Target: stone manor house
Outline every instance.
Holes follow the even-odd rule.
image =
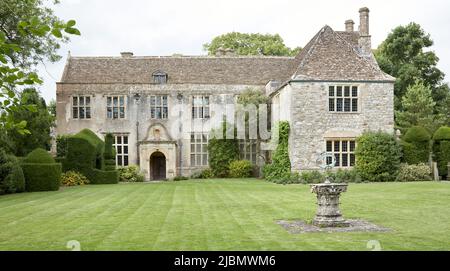
[[[135,56],[131,53],[121,53],[121,57],[68,57],[61,80],[56,86],[57,108],[57,134],[74,134],[85,128],[89,128],[103,138],[106,133],[114,133],[117,165],[137,164],[149,180],[172,178],[179,175],[188,176],[194,172],[208,167],[208,152],[207,147],[209,135],[208,124],[215,105],[235,101],[237,95],[248,88],[259,89],[270,98],[272,108],[271,121],[286,120],[290,122],[289,153],[293,171],[318,169],[317,156],[326,151],[335,155],[337,167],[348,168],[355,164],[355,138],[366,130],[381,130],[394,133],[393,87],[394,78],[380,70],[371,50],[371,37],[369,31],[369,8],[360,8],[360,28],[355,32],[353,20],[345,21],[345,31],[336,31],[324,25],[296,57],[254,56],[237,56],[225,49],[215,56]],[[240,140],[241,157],[256,163],[264,163],[253,140]]]

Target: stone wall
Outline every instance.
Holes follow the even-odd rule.
[[[201,171],[202,167],[191,167],[190,162],[190,132],[209,132],[212,119],[198,120],[192,120],[191,106],[193,95],[210,95],[210,103],[227,102],[234,101],[234,97],[248,87],[263,89],[264,86],[242,85],[206,85],[184,84],[167,84],[163,85],[147,84],[82,84],[58,83],[57,88],[57,123],[56,134],[74,134],[85,128],[89,128],[102,138],[106,133],[123,134],[129,135],[129,164],[138,164],[138,150],[137,145],[138,141],[149,141],[150,126],[160,123],[167,131],[169,141],[174,141],[174,147],[166,145],[167,138],[161,139],[161,148],[170,154],[167,166],[167,176],[175,176],[180,174],[188,176],[197,170]],[[106,106],[106,99],[107,95],[126,95],[126,119],[107,119]],[[71,114],[71,99],[72,95],[87,95],[91,97],[91,119],[73,119]],[[151,119],[150,112],[150,95],[159,95],[168,95],[169,118],[160,120]],[[151,153],[145,151],[140,154],[146,157],[140,157],[140,167],[148,177],[148,167],[142,163],[148,160]],[[143,150],[148,150],[154,148],[158,141],[152,139],[151,143],[140,144]],[[141,96],[137,102],[134,96],[137,92]],[[214,106],[209,110],[214,111]],[[172,157],[175,152],[176,156]]]
[[[379,130],[394,133],[393,83],[351,83],[359,87],[358,106],[359,111],[355,113],[336,113],[328,111],[328,85],[339,85],[334,83],[308,82],[293,82],[284,88],[281,92],[291,92],[291,129],[289,143],[289,148],[292,170],[298,171],[302,170],[319,169],[316,161],[319,154],[326,151],[326,139],[349,138],[354,138],[360,135],[367,130]]]

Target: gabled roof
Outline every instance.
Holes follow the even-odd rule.
[[[305,80],[336,81],[341,81],[345,80],[352,81],[392,81],[396,79],[383,72],[379,67],[374,57],[364,57],[358,43],[359,32],[335,32],[330,26],[326,26],[321,29],[296,57],[292,68],[294,72],[293,73],[292,79]]]
[[[207,56],[159,56],[153,57],[69,57],[61,81],[63,83],[153,83],[152,75],[156,70],[168,73],[168,84],[203,84],[264,85],[271,80],[286,81],[292,74],[291,66],[295,57],[251,56],[223,56],[219,57]]]

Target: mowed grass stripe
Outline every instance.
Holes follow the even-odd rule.
[[[172,182],[108,185],[92,185],[81,187],[66,188],[56,192],[24,193],[0,197],[0,250],[66,250],[66,243],[70,240],[80,240],[82,250],[321,250],[367,250],[367,240],[379,240],[383,250],[449,250],[450,239],[450,184],[436,182],[402,183],[350,184],[348,192],[343,194],[341,209],[347,218],[361,218],[394,229],[387,233],[329,233],[289,234],[280,226],[275,224],[275,220],[312,219],[315,212],[315,195],[311,193],[308,185],[277,185],[254,179],[221,179]]]

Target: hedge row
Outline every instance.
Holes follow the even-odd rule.
[[[26,191],[32,192],[35,191],[55,191],[59,189],[62,170],[61,164],[56,162],[48,152],[44,149],[38,148],[30,153],[23,159],[21,164],[23,172],[25,177],[26,183]]]

